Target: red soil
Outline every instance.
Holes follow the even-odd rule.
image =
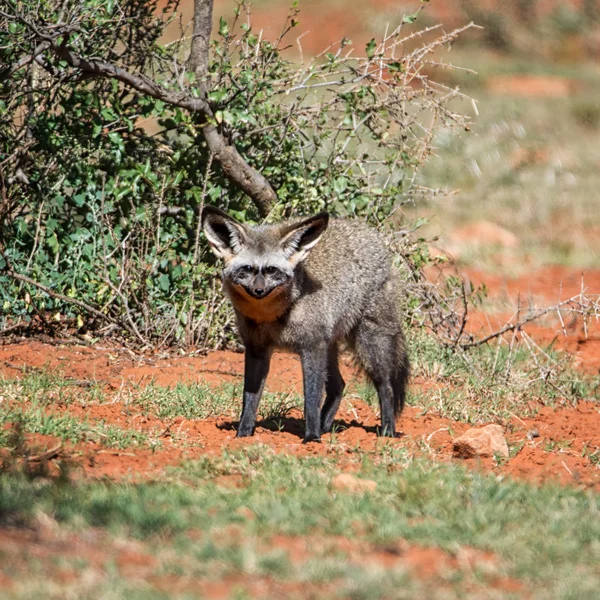
[[[563,97],[571,95],[581,91],[582,85],[579,81],[559,77],[532,75],[513,75],[499,76],[491,77],[486,84],[487,89],[493,94],[526,97],[545,97],[552,98]]]

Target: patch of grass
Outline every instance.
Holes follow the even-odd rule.
[[[414,375],[431,384],[424,391],[414,387],[409,390],[408,403],[436,412],[451,419],[471,423],[508,420],[515,413],[521,416],[533,416],[541,405],[553,406],[559,399],[574,403],[582,399],[597,400],[600,389],[600,378],[581,374],[571,365],[568,355],[554,351],[551,347],[543,348],[544,353],[534,353],[523,343],[494,342],[474,348],[467,353],[442,347],[434,338],[416,332],[411,335],[410,345],[413,355]]]
[[[355,395],[372,408],[378,411],[379,407],[379,402],[376,389],[372,383],[366,379],[362,379],[354,382]]]
[[[87,419],[81,420],[67,413],[56,413],[48,412],[41,407],[5,410],[0,409],[0,427],[4,428],[0,434],[0,445],[6,445],[10,434],[11,426],[18,422],[25,433],[33,433],[54,436],[68,442],[75,443],[85,441],[97,442],[111,448],[124,448],[144,444],[148,439],[148,435],[136,430],[129,430],[101,422],[91,423]]]
[[[104,395],[99,389],[93,388],[84,390],[74,389],[71,381],[43,371],[26,373],[23,378],[16,380],[0,379],[0,445],[9,446],[13,428],[17,425],[23,433],[31,433],[55,436],[65,441],[75,443],[83,441],[99,442],[108,447],[122,448],[145,443],[149,437],[140,431],[124,429],[101,421],[93,423],[86,418],[81,419],[67,412],[58,412],[53,409],[66,407],[76,402],[85,404],[104,400]]]
[[[591,463],[600,468],[600,448],[596,447],[590,447],[587,443],[583,450],[582,455],[587,456]]]
[[[584,98],[573,103],[572,108],[573,117],[579,125],[596,130],[600,125],[600,107],[597,102],[595,102],[591,99]]]
[[[188,419],[204,419],[225,416],[238,417],[241,412],[243,389],[241,384],[223,384],[217,387],[211,387],[202,383],[192,383],[190,384],[178,384],[173,387],[162,387],[153,384],[127,392],[125,401],[128,406],[134,406],[154,415],[161,419],[180,417]],[[287,394],[264,392],[259,409],[259,418],[275,420],[285,417],[292,408],[302,406],[302,399],[296,394]]]
[[[268,448],[257,446],[171,470],[168,481],[132,485],[103,482],[56,484],[9,475],[0,479],[0,511],[4,523],[32,524],[35,516],[43,513],[63,526],[83,530],[89,527],[110,531],[121,539],[132,536],[145,541],[145,548],[165,564],[162,573],[172,573],[178,556],[182,576],[213,579],[266,577],[279,582],[330,583],[341,597],[371,598],[391,593],[395,597],[464,598],[476,588],[480,592],[500,577],[516,578],[536,598],[584,598],[600,581],[597,566],[600,562],[600,495],[549,485],[539,487],[469,472],[460,467],[434,465],[425,461],[392,461],[389,456],[364,458],[356,475],[376,481],[376,490],[358,495],[332,488],[330,483],[339,470],[333,459],[274,455]],[[396,548],[398,543],[437,548],[451,558],[466,550],[494,554],[492,580],[484,571],[475,576],[470,567],[453,566],[440,575],[420,580],[399,555],[396,568],[369,565],[368,552]],[[292,540],[310,535],[302,556],[269,545],[275,534]],[[216,473],[243,475],[244,486],[233,490],[213,481]],[[354,559],[346,546],[335,541],[346,537],[357,550]],[[392,593],[399,581],[414,595]],[[6,572],[11,566],[3,560],[0,572]],[[441,580],[453,586],[439,586]],[[586,527],[573,526],[585,521]]]
[[[125,400],[126,405],[154,415],[161,419],[180,417],[188,419],[204,419],[217,416],[233,415],[240,398],[240,392],[236,386],[224,385],[218,388],[212,388],[202,383],[193,383],[189,384],[178,384],[172,387],[163,387],[153,384],[128,391]]]
[[[31,403],[41,406],[67,406],[73,403],[102,403],[105,398],[102,389],[96,385],[86,386],[82,388],[81,383],[65,377],[61,373],[53,372],[47,369],[28,369],[24,368],[18,379],[0,375],[0,395],[6,399],[18,399],[20,403]]]

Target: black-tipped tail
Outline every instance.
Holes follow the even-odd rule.
[[[393,405],[394,413],[396,417],[400,415],[405,405],[406,394],[410,372],[410,362],[406,350],[404,336],[401,334],[398,339],[396,349],[396,358],[395,362],[396,372],[392,379],[393,395]]]

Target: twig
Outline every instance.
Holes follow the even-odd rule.
[[[41,290],[50,296],[67,303],[75,305],[81,308],[87,312],[116,325],[124,329],[145,343],[147,341],[137,331],[121,321],[101,312],[92,306],[80,300],[66,296],[52,290],[48,287],[28,277],[15,272],[10,268],[5,271],[9,276],[17,280],[24,282]]]
[[[48,460],[57,456],[62,448],[62,442],[55,447],[44,452],[40,454],[26,457],[26,462],[40,462]]]
[[[503,335],[504,333],[521,329],[526,324],[538,319],[543,316],[551,312],[558,310],[563,307],[575,303],[576,301],[581,295],[579,294],[551,307],[540,309],[537,313],[513,323],[509,323],[497,331],[493,332],[481,339],[459,344],[461,348],[466,349],[482,345],[493,339]]]

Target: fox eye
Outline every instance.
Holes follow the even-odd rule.
[[[241,267],[241,270],[246,273],[251,273],[254,271],[254,267],[251,265],[245,265]]]
[[[271,275],[275,274],[278,270],[276,267],[272,266],[267,266],[264,270],[265,273],[269,275]]]

